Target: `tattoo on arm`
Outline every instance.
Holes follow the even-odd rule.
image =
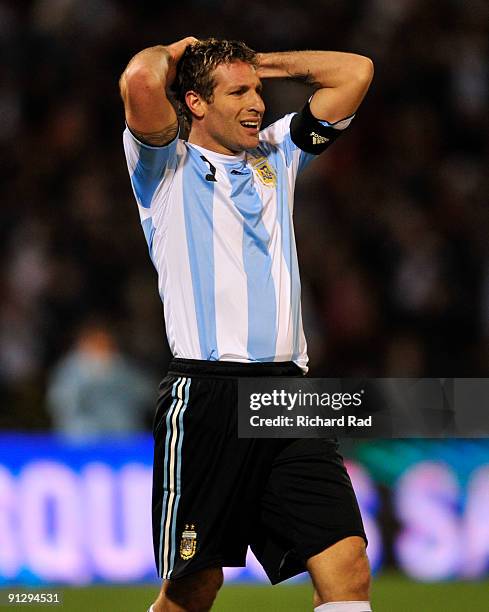
[[[162,146],[167,144],[173,140],[176,136],[178,132],[178,122],[175,123],[161,131],[155,132],[146,133],[137,131],[131,128],[129,129],[135,137],[139,140],[143,142],[152,146]]]
[[[289,72],[290,78],[297,82],[300,82],[307,85],[314,86],[320,86],[319,82],[315,80],[311,72],[307,71],[306,73],[293,73]]]

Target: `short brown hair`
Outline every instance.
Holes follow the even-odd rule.
[[[219,40],[214,38],[209,38],[187,47],[177,66],[177,74],[172,87],[178,107],[179,114],[190,124],[192,120],[192,115],[185,101],[185,93],[190,90],[197,92],[206,102],[212,102],[215,83],[213,75],[214,70],[221,64],[226,64],[238,61],[245,62],[255,67],[257,66],[257,57],[256,52],[249,48],[245,43],[238,41]]]

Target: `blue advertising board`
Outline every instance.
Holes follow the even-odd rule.
[[[50,435],[9,434],[0,436],[0,584],[46,584],[132,583],[157,581],[151,537],[151,494],[152,438],[148,435],[77,442]],[[398,567],[412,577],[424,580],[444,580],[454,578],[479,578],[488,574],[489,564],[489,444],[483,439],[474,444],[458,441],[407,443],[392,441],[366,444],[355,459],[346,461],[358,497],[369,541],[368,553],[374,572],[382,567],[387,557],[394,558]],[[250,552],[247,568],[227,568],[226,579],[239,581],[265,581],[265,575]],[[399,527],[391,541],[387,540],[382,522],[384,497],[380,495],[380,486],[389,491],[389,502]]]

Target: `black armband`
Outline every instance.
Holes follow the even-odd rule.
[[[295,145],[305,152],[312,154],[320,154],[334,142],[345,130],[353,116],[339,121],[333,124],[323,125],[323,123],[312,115],[309,100],[304,106],[301,111],[294,116],[291,121],[290,128],[291,138]]]

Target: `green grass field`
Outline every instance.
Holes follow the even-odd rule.
[[[384,574],[374,580],[372,594],[372,604],[375,612],[464,612],[470,610],[484,611],[489,610],[489,582],[416,583],[396,574]],[[246,586],[229,584],[223,587],[213,609],[218,612],[312,612],[311,598],[313,590],[307,585],[284,585],[276,587],[262,586]],[[156,588],[152,586],[134,587],[115,587],[94,587],[74,589],[63,589],[64,603],[57,608],[71,612],[145,612],[156,593]]]

